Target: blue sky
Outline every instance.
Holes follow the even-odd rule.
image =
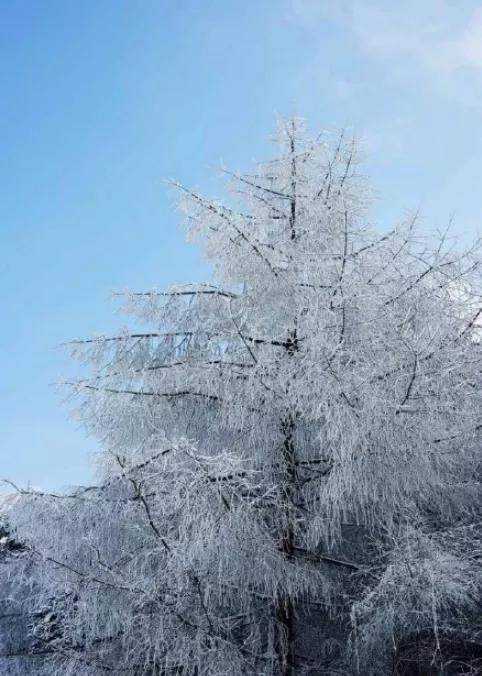
[[[441,226],[454,214],[455,230],[466,242],[480,233],[482,158],[482,2],[436,0],[398,3],[362,0],[206,0],[108,0],[83,2],[12,0],[0,4],[0,276],[2,293],[0,307],[0,474],[25,485],[56,487],[90,480],[89,457],[96,449],[96,441],[85,437],[53,383],[71,374],[74,368],[59,345],[68,339],[112,332],[125,323],[109,296],[118,289],[140,290],[201,278],[210,274],[195,248],[186,244],[161,179],[170,177],[217,195],[221,187],[215,172],[220,160],[237,169],[248,169],[252,160],[268,157],[276,114],[305,116],[314,131],[322,127],[350,127],[363,138],[368,156],[366,170],[379,194],[373,213],[384,227],[420,206],[426,227]]]

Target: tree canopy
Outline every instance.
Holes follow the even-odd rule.
[[[126,295],[126,310],[142,328],[72,343],[75,354],[90,365],[85,378],[71,384],[85,426],[101,441],[98,484],[55,495],[19,488],[4,509],[11,535],[19,545],[5,555],[3,567],[9,572],[5,603],[27,622],[29,639],[17,640],[11,625],[3,629],[2,663],[11,674],[177,674],[189,675],[391,673],[413,664],[413,645],[432,669],[455,659],[452,639],[477,644],[475,611],[480,600],[480,364],[477,247],[461,252],[445,231],[438,236],[421,234],[415,214],[386,233],[369,224],[370,189],[361,172],[358,144],[344,133],[309,137],[302,122],[294,118],[279,124],[277,156],[246,175],[227,172],[229,191],[224,204],[175,183],[190,236],[200,243],[215,272],[212,281]]]

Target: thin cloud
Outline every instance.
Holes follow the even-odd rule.
[[[473,12],[468,23],[462,32],[454,39],[446,42],[443,46],[443,52],[441,57],[437,60],[441,66],[453,71],[463,67],[470,68],[474,68],[482,71],[482,6]]]
[[[306,27],[315,30],[320,21],[329,21],[353,38],[361,51],[374,58],[403,66],[407,69],[414,67],[432,73],[437,72],[448,75],[464,68],[482,71],[482,3],[461,2],[455,6],[446,0],[409,1],[401,5],[389,4],[385,1],[351,0],[334,5],[314,0],[291,0],[290,9],[294,19]]]

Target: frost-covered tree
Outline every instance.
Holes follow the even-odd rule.
[[[368,224],[369,190],[359,170],[359,153],[353,140],[325,133],[311,140],[297,119],[280,124],[278,157],[260,164],[253,175],[228,174],[232,191],[226,204],[208,199],[178,184],[190,236],[200,242],[215,271],[212,283],[177,286],[166,291],[128,294],[127,310],[149,327],[74,343],[76,353],[92,365],[87,378],[74,384],[83,421],[101,443],[99,484],[56,495],[20,490],[5,512],[21,548],[13,553],[9,586],[16,584],[31,635],[25,649],[2,653],[5,673],[57,674],[270,674],[391,673],[416,638],[423,640],[434,668],[443,663],[449,634],[474,625],[480,590],[478,433],[480,429],[480,347],[477,341],[478,304],[475,248],[460,254],[443,234],[438,239],[419,235],[415,216],[388,232],[378,232]]]

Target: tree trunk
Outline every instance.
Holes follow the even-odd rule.
[[[292,559],[294,555],[295,539],[295,507],[296,473],[294,437],[296,424],[296,416],[292,411],[284,419],[281,424],[281,430],[283,434],[283,442],[281,450],[282,461],[281,478],[281,487],[284,512],[283,517],[283,527],[280,537],[279,547],[287,559]],[[275,619],[277,626],[277,648],[279,671],[282,676],[295,676],[295,655],[294,651],[295,631],[295,620],[292,600],[288,596],[279,598],[275,609]],[[293,356],[298,349],[297,333],[295,328],[290,334],[287,343],[287,352],[289,357]]]
[[[286,558],[291,559],[294,555],[294,505],[295,474],[294,443],[293,437],[295,426],[294,416],[289,415],[282,423],[284,438],[282,450],[283,472],[282,490],[284,494],[282,498],[284,501],[283,528],[280,539],[280,548]],[[279,669],[281,676],[293,676],[295,664],[294,646],[295,632],[294,610],[292,601],[288,596],[279,598],[275,610],[275,618],[277,625],[277,648]]]

